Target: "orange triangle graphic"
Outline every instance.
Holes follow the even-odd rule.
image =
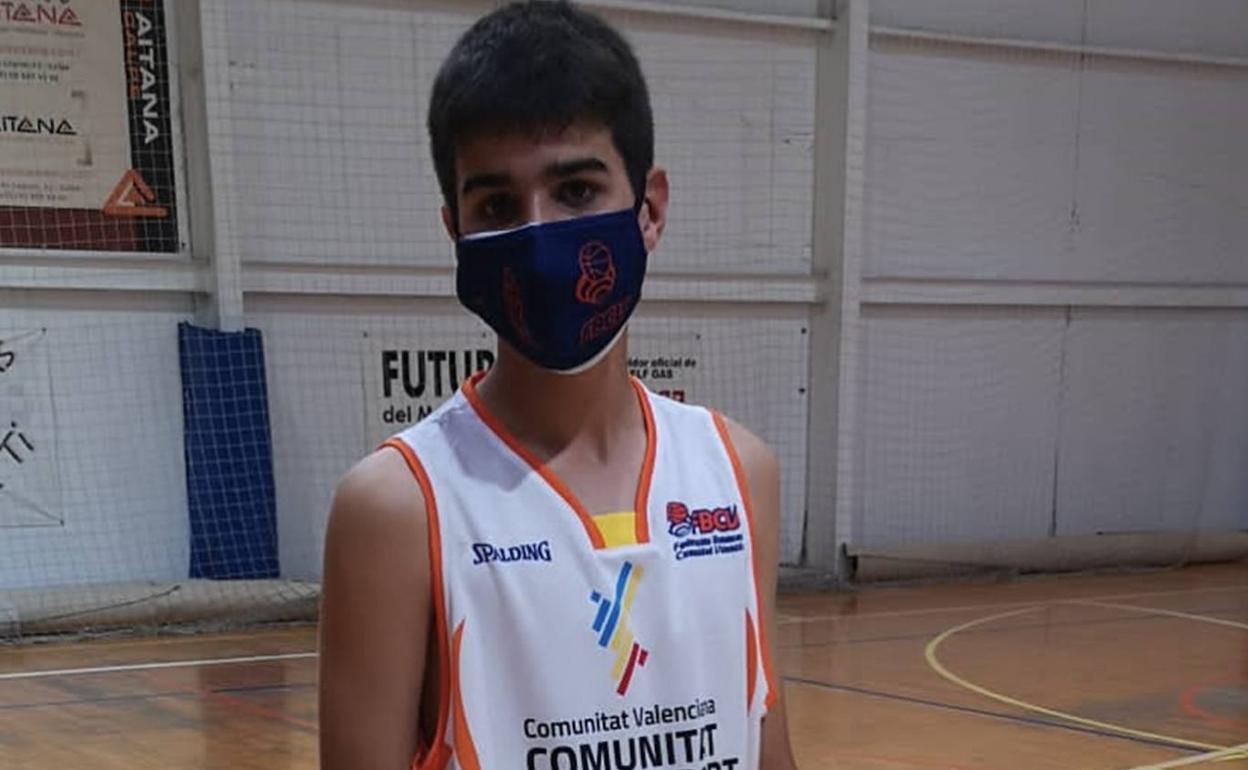
[[[131,169],[126,172],[116,186],[103,207],[103,213],[110,216],[131,217],[148,217],[163,218],[168,216],[168,210],[164,207],[149,205],[156,202],[156,195],[136,170]]]

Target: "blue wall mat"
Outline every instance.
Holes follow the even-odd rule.
[[[276,524],[276,507],[262,335],[254,328],[235,333],[219,332],[183,323],[179,325],[179,351],[183,392],[186,472],[191,536],[190,578],[250,579],[278,577],[279,573]]]

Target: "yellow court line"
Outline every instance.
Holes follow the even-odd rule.
[[[949,628],[931,640],[925,647],[925,658],[929,666],[939,675],[950,682],[971,691],[1002,703],[1026,710],[1074,723],[1124,735],[1215,752],[1225,751],[1227,747],[1220,746],[1135,729],[1078,716],[1007,696],[968,681],[946,668],[939,659],[937,652],[942,644],[949,638],[963,631],[980,625],[1046,608],[1047,604],[987,616]]]
[[[1091,600],[1072,600],[1064,603],[1100,607],[1139,612],[1147,614],[1161,615],[1230,627],[1244,630],[1248,630],[1248,623],[1209,616],[1151,607],[1122,604]]]
[[[1210,762],[1218,762],[1237,761],[1243,759],[1248,759],[1248,743],[1205,754],[1177,759],[1162,763],[1138,766],[1129,769],[1131,770],[1166,770]]]

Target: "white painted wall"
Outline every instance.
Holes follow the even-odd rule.
[[[1186,52],[1231,56],[1248,55],[1248,4],[1241,0],[1199,0],[1198,4],[1166,2],[1162,0],[871,0],[872,23],[876,25],[1038,41],[1076,43],[1173,53]]]
[[[265,331],[283,572],[290,577],[316,577],[330,492],[341,473],[370,448],[364,427],[360,335],[370,329],[420,340],[448,329],[478,328],[451,299],[451,249],[438,222],[439,199],[423,127],[429,87],[440,59],[481,8],[440,3],[327,2],[320,0],[201,0],[201,17],[182,17],[180,27],[203,35],[203,78],[194,66],[183,73],[193,126],[195,168],[211,169],[213,189],[195,188],[194,253],[219,261],[118,263],[106,254],[92,261],[0,265],[0,329],[47,325],[59,414],[64,527],[0,531],[0,588],[185,577],[188,543],[176,323],[231,308],[229,320]],[[743,21],[710,21],[613,10],[610,15],[633,38],[653,85],[661,159],[673,174],[673,218],[664,250],[654,257],[655,273],[707,276],[660,285],[639,324],[659,347],[674,329],[686,337],[703,334],[712,364],[697,371],[696,386],[706,399],[770,439],[784,463],[785,559],[800,557],[805,479],[806,308],[813,295],[810,253],[815,32]],[[813,12],[813,0],[795,0],[776,7],[691,2],[778,14]],[[7,289],[39,289],[35,305],[8,302]],[[409,295],[394,287],[419,286]]]
[[[1078,129],[1080,150],[1075,195],[1077,210],[1074,257],[1068,277],[1084,280],[1159,283],[1248,284],[1248,187],[1243,183],[1248,164],[1248,67],[1238,70],[1188,66],[1105,63],[1086,67],[1082,80]]]
[[[814,179],[816,32],[763,25],[611,11],[635,42],[651,80],[657,112],[660,159],[674,175],[673,223],[654,265],[659,300],[643,306],[638,339],[702,334],[716,361],[696,374],[706,399],[762,434],[778,451],[784,471],[782,556],[800,559],[808,478],[831,485],[839,469],[809,466],[805,393],[812,356],[801,335],[820,287],[845,312],[839,362],[854,380],[838,434],[808,438],[840,445],[840,463],[854,462],[839,541],[867,545],[1146,529],[1248,526],[1245,329],[1248,217],[1241,179],[1248,166],[1245,70],[878,37],[843,74],[866,93],[866,150],[843,165],[866,176],[864,220],[846,222],[845,244],[862,235],[862,255],[837,254],[832,276],[811,276],[814,218],[838,214],[813,210]],[[437,223],[438,199],[422,125],[433,68],[476,9],[439,2],[385,3],[312,0],[203,0],[210,131],[228,157],[214,159],[218,231],[242,258],[248,323],[266,331],[283,568],[290,577],[315,577],[330,490],[341,472],[368,449],[358,346],[364,331],[420,337],[473,329],[450,295],[450,250]],[[0,265],[0,328],[49,326],[61,413],[76,440],[60,444],[66,525],[60,530],[5,531],[0,539],[0,587],[182,576],[187,544],[175,327],[214,286],[204,264],[97,264]],[[872,23],[952,33],[1226,56],[1247,56],[1243,0],[1206,0],[1198,14],[1170,4],[1099,0],[1066,0],[871,0]],[[763,13],[806,14],[813,1],[706,0],[705,4]]]
[[[857,506],[856,544],[867,547],[899,543],[934,543],[1048,536],[1051,521],[1055,445],[1058,423],[1064,314],[1057,309],[871,307],[866,314],[864,382],[865,386],[862,498]]]
[[[186,577],[189,555],[189,534],[183,454],[182,401],[178,366],[177,323],[190,317],[189,300],[131,295],[85,297],[71,292],[20,293],[0,290],[0,330],[46,328],[56,432],[55,449],[61,483],[59,513],[64,525],[0,529],[0,589],[146,580],[172,580]],[[52,436],[36,436],[43,442],[37,448],[47,451]]]
[[[373,448],[380,437],[369,437],[365,417],[365,366],[376,363],[365,355],[371,348],[363,335],[404,343],[412,348],[455,349],[482,345],[483,325],[450,301],[406,302],[402,300],[255,298],[248,304],[248,322],[265,332],[278,503],[279,545],[284,576],[303,578],[319,576],[321,547],[334,484],[349,467]],[[801,317],[768,317],[757,312],[745,317],[731,317],[721,312],[694,317],[670,314],[672,307],[661,303],[645,308],[631,326],[630,355],[653,357],[683,350],[699,356],[699,367],[681,380],[698,402],[721,410],[761,435],[774,449],[783,467],[782,492],[785,524],[781,549],[790,562],[800,555],[805,476],[805,333]]]
[[[1077,42],[1080,38],[1085,0],[870,0],[871,24],[979,35],[988,35],[1069,42]]]
[[[1248,56],[1248,4],[1242,0],[1200,0],[1198,5],[1154,1],[1124,0],[1091,0],[1088,7],[1087,40],[1092,44],[1177,53],[1184,52],[1241,57]]]
[[[444,6],[379,7],[362,3],[329,3],[310,0],[214,0],[230,8],[224,55],[228,57],[237,183],[241,196],[238,225],[245,260],[347,265],[446,266],[449,252],[438,214],[441,203],[426,140],[425,119],[432,81],[443,58],[480,9],[446,10]],[[656,114],[658,160],[671,171],[676,216],[660,259],[667,270],[757,274],[809,272],[810,255],[814,74],[814,33],[721,22],[657,18],[643,14],[610,12],[633,41],[650,82]]]
[[[1078,89],[1074,68],[1070,61],[1005,53],[961,55],[946,48],[876,42],[871,52],[868,75],[867,204],[865,215],[865,274],[869,277],[1063,278],[1078,260],[1067,252],[1076,150],[1074,131]]]
[[[331,3],[314,0],[203,0],[229,12],[221,36],[205,42],[229,79],[229,144],[233,149],[232,216],[250,290],[246,322],[265,331],[274,432],[283,572],[292,577],[319,573],[320,544],[333,483],[367,448],[360,357],[363,334],[407,337],[413,344],[479,328],[452,300],[448,278],[454,260],[437,212],[441,204],[427,145],[425,115],[431,84],[444,55],[481,9],[470,5]],[[701,20],[623,11],[605,12],[632,40],[647,73],[655,106],[658,162],[668,168],[672,183],[672,216],[663,246],[651,261],[653,273],[705,275],[716,281],[717,302],[694,280],[658,306],[644,307],[635,348],[673,333],[702,334],[708,364],[697,372],[699,396],[769,438],[784,464],[784,559],[800,558],[805,491],[806,304],[759,305],[758,280],[809,276],[811,261],[814,114],[815,32],[745,22]],[[283,270],[315,271],[316,279],[301,286],[317,297],[276,297],[247,277],[267,270],[279,278]],[[402,279],[430,276],[427,298],[367,298],[387,282],[379,266]],[[778,8],[752,8],[770,13],[814,12],[813,3],[803,0]]]
[[[704,7],[710,9],[723,9],[762,14],[773,14],[812,17],[818,12],[818,0],[682,0],[679,4],[691,7]]]
[[[879,30],[863,67],[868,81],[863,280],[851,293],[866,298],[863,332],[846,343],[862,381],[847,444],[858,471],[852,523],[839,539],[857,548],[1099,533],[1248,528],[1248,418],[1244,287],[1248,282],[1248,203],[1241,179],[1248,166],[1248,68],[1163,61],[1168,53],[1241,56],[1248,41],[1248,2],[1213,2],[1194,9],[1164,4],[1091,0],[1085,19],[1083,1],[871,0],[873,24],[957,35],[1144,49],[1156,54],[1122,57],[1044,51],[1012,41],[920,39]]]
[[[1248,164],[1248,72],[1188,66],[1092,61],[1081,64],[1076,57],[878,41],[871,56],[868,161],[871,172],[866,228],[867,276],[886,277],[1201,284],[1247,281],[1248,199],[1241,177]]]
[[[1248,528],[1248,355],[1248,310],[1181,310],[1143,311],[1086,309],[1075,314],[1069,332],[1061,430],[1058,496],[1058,530],[1062,534],[1167,530]]]

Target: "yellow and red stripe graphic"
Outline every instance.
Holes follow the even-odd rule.
[[[617,693],[622,696],[627,693],[636,669],[645,666],[650,652],[637,642],[629,625],[629,615],[642,574],[642,569],[626,561],[618,574],[612,598],[604,596],[595,591],[591,593],[590,599],[598,609],[591,628],[598,634],[598,646],[616,653],[611,672],[611,678],[617,682]]]

